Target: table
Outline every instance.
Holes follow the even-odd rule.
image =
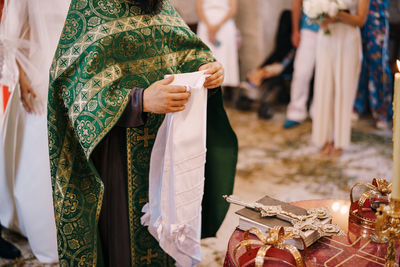
[[[328,207],[332,215],[333,222],[339,225],[346,232],[346,236],[325,237],[320,239],[310,247],[301,252],[306,267],[319,266],[324,266],[331,267],[335,266],[348,267],[365,267],[384,266],[387,244],[378,244],[371,241],[370,236],[374,231],[368,230],[352,223],[348,221],[349,213],[350,201],[338,200],[308,200],[304,201],[293,202],[292,204],[306,209],[320,207]],[[243,231],[236,229],[229,240],[227,253],[225,258],[224,267],[236,267],[233,258],[233,251],[235,247],[243,238]],[[274,262],[270,261],[266,266],[290,266],[290,265],[278,262]],[[400,242],[395,245],[397,249],[396,262],[399,262]]]

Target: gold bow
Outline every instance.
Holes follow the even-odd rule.
[[[262,267],[264,264],[264,259],[267,252],[270,248],[276,248],[289,251],[294,258],[296,263],[296,266],[286,261],[282,260],[284,262],[294,267],[302,267],[303,263],[301,255],[297,248],[292,245],[288,244],[283,244],[286,240],[294,238],[301,238],[300,236],[292,232],[288,231],[285,232],[284,228],[276,225],[273,229],[267,230],[265,235],[262,231],[256,228],[251,228],[244,232],[244,236],[243,241],[237,244],[235,248],[233,254],[236,262],[236,254],[240,248],[245,247],[248,252],[251,248],[251,245],[262,245],[258,251],[255,260],[255,267]],[[259,240],[253,240],[249,239],[249,233],[256,235]]]
[[[362,214],[362,208],[364,205],[365,201],[369,199],[374,197],[376,198],[389,195],[391,192],[392,185],[390,182],[390,184],[384,179],[378,178],[374,178],[372,182],[372,183],[359,182],[355,184],[351,190],[350,196],[352,204],[354,202],[353,197],[353,189],[358,186],[362,185],[368,187],[370,190],[363,193],[360,198],[358,202],[358,211],[361,216]]]

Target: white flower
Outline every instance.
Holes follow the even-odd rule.
[[[319,0],[305,0],[303,3],[303,10],[304,12],[309,18],[314,19],[321,15],[321,6]]]
[[[337,4],[338,4],[339,10],[344,10],[348,9],[347,4],[342,0],[336,0]]]
[[[339,7],[337,3],[335,2],[331,2],[327,13],[330,17],[334,17],[338,14],[339,10]]]
[[[328,13],[330,9],[331,1],[329,0],[320,0],[321,10],[322,8],[322,13],[328,14]]]
[[[345,9],[347,8],[345,2],[342,0],[304,0],[303,5],[303,10],[306,15],[312,19],[316,20],[317,19],[321,19],[327,16],[328,15],[332,17],[336,16],[338,14],[339,10]]]

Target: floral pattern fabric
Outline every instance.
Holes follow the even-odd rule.
[[[389,0],[371,0],[367,19],[366,23],[362,29],[363,49],[363,59],[362,68],[357,95],[354,107],[355,111],[360,114],[366,113],[369,105],[372,114],[375,119],[387,122],[391,122],[393,113],[392,106],[392,100],[393,86],[392,77],[390,72],[388,46],[389,31],[388,12]]]

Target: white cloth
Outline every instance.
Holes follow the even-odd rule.
[[[1,224],[26,236],[32,251],[39,261],[46,263],[53,263],[58,261],[56,230],[55,226],[49,161],[46,107],[49,77],[49,70],[68,10],[69,0],[14,0],[6,2],[1,26],[0,39],[5,58],[1,79],[1,83],[8,85],[12,91],[0,131],[0,162],[6,167],[0,169],[0,220]],[[20,93],[18,81],[19,74],[16,61],[20,63],[37,95],[34,104],[35,114],[27,114],[20,103]]]
[[[237,35],[237,29],[234,20],[230,19],[222,25],[216,35],[217,45],[210,42],[209,40],[207,27],[204,22],[199,21],[197,33],[202,40],[211,50],[215,58],[223,65],[225,72],[225,79],[222,86],[230,86],[234,87],[239,85],[239,63],[238,58]],[[214,25],[222,21],[229,11],[229,0],[203,0],[203,11],[209,23]]]
[[[191,91],[191,95],[184,111],[166,114],[164,121],[158,131],[154,146],[151,154],[149,180],[149,202],[142,208],[145,214],[142,218],[142,224],[148,226],[149,231],[159,242],[162,249],[176,260],[177,266],[189,267],[198,264],[201,260],[201,205],[204,188],[204,177],[206,153],[206,127],[207,105],[207,91],[203,86],[206,76],[203,71],[176,75],[172,84],[185,86]]]
[[[329,35],[325,34],[323,29],[319,31],[317,45],[316,66],[314,92],[313,111],[312,140],[316,145],[321,146],[328,142],[334,142],[335,147],[342,148],[348,147],[350,143],[351,131],[351,116],[356,93],[358,85],[362,57],[361,36],[359,28],[341,23],[334,23],[329,26],[330,31]]]
[[[317,32],[306,29],[300,30],[301,37],[299,46],[297,49],[294,62],[293,78],[291,83],[290,102],[287,111],[287,119],[301,122],[307,118],[307,106],[306,106],[309,93],[310,84],[314,71],[317,41]]]

